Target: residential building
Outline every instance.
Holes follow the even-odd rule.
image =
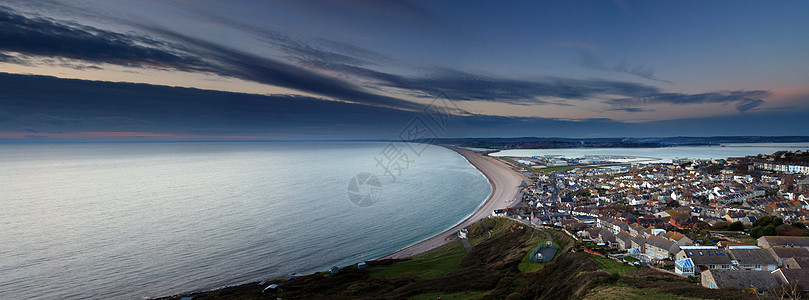
[[[809,237],[793,236],[764,236],[757,239],[758,246],[765,249],[775,247],[801,247],[809,249]]]
[[[757,270],[774,271],[777,267],[779,263],[768,251],[755,246],[730,246],[727,251],[735,268],[746,270]]]
[[[656,236],[651,236],[646,239],[645,253],[650,257],[657,259],[667,259],[674,255],[680,251],[680,247],[675,243],[669,240]]]
[[[738,289],[754,288],[760,292],[768,291],[781,286],[772,273],[767,271],[741,270],[715,270],[706,270],[701,272],[701,283],[703,287],[715,289],[723,289],[727,287],[734,287]]]
[[[731,259],[724,250],[716,246],[683,246],[681,250],[676,255],[676,260],[679,261],[686,259],[690,259],[695,268],[699,270],[708,269],[730,269],[732,265]]]
[[[785,260],[790,258],[805,257],[809,258],[809,249],[800,247],[773,247],[766,250],[782,265]]]
[[[780,268],[772,272],[773,277],[782,285],[796,285],[804,292],[809,291],[809,269],[792,269]]]

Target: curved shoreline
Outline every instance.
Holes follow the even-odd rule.
[[[447,239],[452,237],[461,229],[467,227],[484,218],[490,215],[493,210],[506,208],[515,203],[510,203],[514,198],[519,190],[519,184],[526,178],[495,159],[470,150],[447,146],[442,146],[461,155],[471,164],[486,177],[492,187],[492,191],[484,203],[474,212],[469,216],[454,226],[440,233],[394,252],[375,259],[377,260],[403,258],[427,252],[445,245],[449,243]]]

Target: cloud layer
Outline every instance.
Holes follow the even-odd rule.
[[[771,95],[768,91],[757,90],[755,91],[732,91],[694,94],[672,93],[659,93],[641,97],[614,99],[608,101],[613,107],[624,109],[637,109],[647,107],[651,107],[655,105],[664,103],[678,105],[686,105],[712,103],[733,103],[739,112],[744,112],[762,105],[765,101],[760,99]]]
[[[267,96],[139,84],[102,82],[29,75],[0,74],[0,132],[22,141],[27,139],[50,140],[68,137],[73,140],[101,138],[103,132],[109,132],[120,138],[130,137],[134,134],[146,138],[193,137],[197,139],[352,139],[395,139],[415,119],[431,122],[423,113],[297,96]],[[773,115],[755,113],[726,117],[662,121],[639,124],[623,123],[605,119],[565,120],[542,118],[524,118],[478,115],[455,116],[440,130],[434,130],[442,137],[531,136],[590,137],[696,135],[731,135],[735,132],[743,132],[747,135],[802,135],[807,122],[802,112],[783,111]]]

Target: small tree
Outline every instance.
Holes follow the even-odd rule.
[[[796,230],[796,228],[792,226],[786,224],[782,224],[775,227],[775,228],[777,235],[783,236],[786,235],[793,235],[789,233],[791,232],[789,231]]]
[[[713,230],[726,230],[730,223],[726,221],[719,221],[721,222],[716,222],[712,227]]]
[[[802,288],[801,288],[796,281],[795,283],[781,286],[774,289],[770,291],[771,295],[776,299],[785,299],[798,300],[802,298],[802,294],[801,292]]]
[[[760,236],[772,236],[777,235],[777,233],[775,229],[777,227],[773,224],[771,224],[762,228],[762,229],[760,232]]]
[[[732,231],[741,231],[744,229],[744,225],[739,221],[735,221],[737,222],[730,223],[727,228],[727,230]]]
[[[761,233],[761,229],[764,227],[755,227],[751,229],[750,233],[749,233],[751,237],[756,238],[758,238],[762,236]]]

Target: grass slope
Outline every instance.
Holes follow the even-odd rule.
[[[433,251],[412,257],[412,259],[384,266],[374,266],[367,268],[371,276],[378,276],[388,278],[392,278],[410,275],[414,275],[422,279],[429,279],[447,274],[458,269],[461,260],[465,254],[465,250],[461,243],[458,241]]]

